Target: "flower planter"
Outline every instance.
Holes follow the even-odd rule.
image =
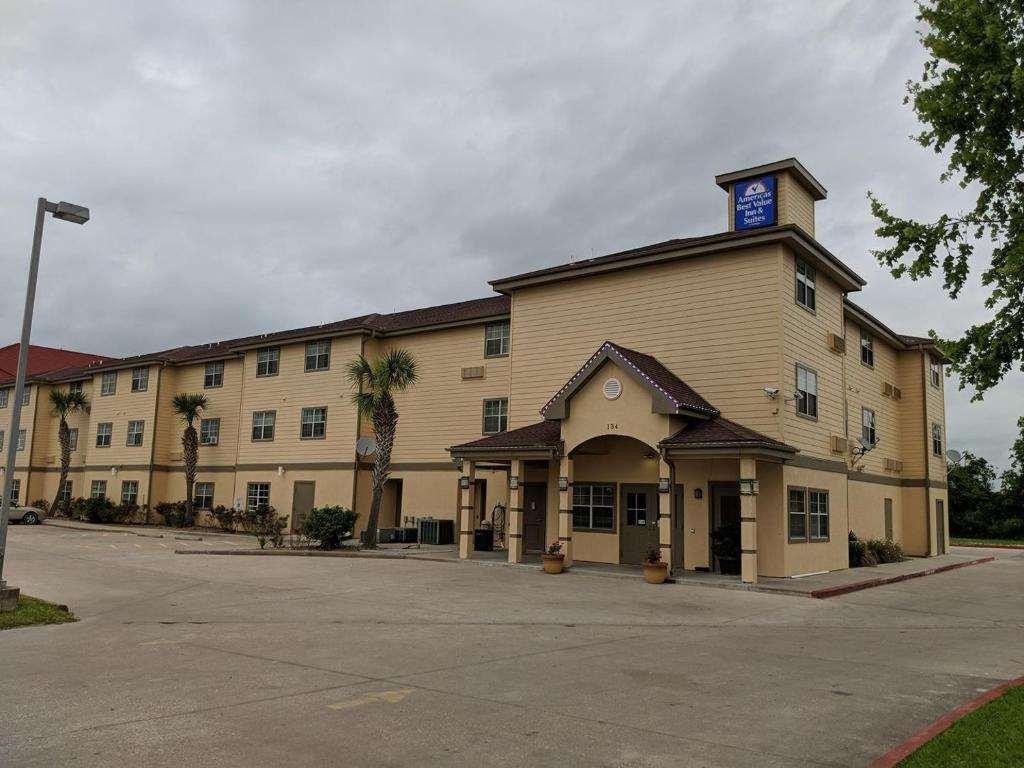
[[[665,582],[667,578],[668,572],[667,564],[663,562],[658,563],[643,563],[644,580],[648,583],[653,584],[661,584]]]
[[[564,554],[551,555],[547,554],[542,554],[542,561],[544,572],[552,574],[558,574],[563,572],[564,566]]]

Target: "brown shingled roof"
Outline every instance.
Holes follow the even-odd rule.
[[[529,449],[558,449],[561,445],[561,423],[556,420],[545,420],[524,427],[489,436],[473,441],[451,447],[450,451],[456,453],[463,449],[484,450]]]
[[[692,421],[674,434],[661,442],[661,446],[671,448],[704,448],[761,447],[796,454],[796,448],[725,418],[719,416],[713,419],[702,421]]]

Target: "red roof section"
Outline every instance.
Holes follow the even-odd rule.
[[[117,359],[106,356],[30,344],[26,376],[29,378],[69,368],[85,366]],[[14,343],[0,349],[0,380],[15,379],[17,372],[20,343]]]

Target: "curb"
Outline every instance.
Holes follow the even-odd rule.
[[[341,550],[332,550],[328,551],[318,550],[264,549],[224,550],[215,549],[205,550],[191,550],[175,549],[174,554],[184,555],[247,556],[296,557],[327,557],[385,559],[406,559],[407,555],[401,554],[395,555],[380,553],[345,551]]]
[[[942,716],[869,764],[869,768],[892,768],[910,755],[919,748],[946,730],[959,720],[1002,695],[1012,688],[1024,685],[1024,676],[1003,683],[980,695]]]
[[[880,586],[901,582],[975,565],[995,561],[995,556],[988,556],[963,562],[940,566],[910,573],[886,577],[880,577],[859,582],[815,590],[807,593],[809,597],[817,599],[825,599]]]
[[[179,532],[174,529],[164,528],[157,526],[118,526],[114,525],[85,523],[80,525],[65,520],[45,519],[42,525],[61,529],[88,532],[96,532],[119,533],[146,538],[172,538],[178,540],[198,541],[211,540],[216,541],[220,537],[248,537],[248,534],[237,534],[214,532],[199,534],[185,531]]]
[[[969,548],[1000,549],[1013,550],[1024,550],[1024,544],[1017,545],[1011,544],[989,544],[975,543],[969,544],[961,543],[951,544],[958,547]]]

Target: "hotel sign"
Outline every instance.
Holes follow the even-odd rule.
[[[734,205],[734,230],[738,231],[776,225],[777,218],[777,180],[774,174],[736,182],[733,187]]]

